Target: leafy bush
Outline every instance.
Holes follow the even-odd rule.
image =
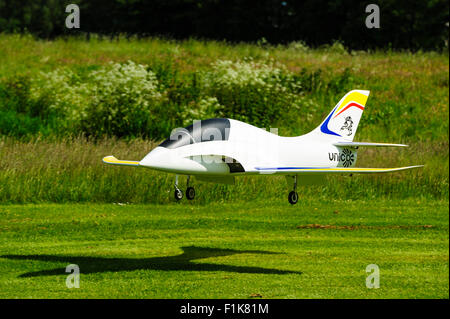
[[[0,94],[4,103],[3,108],[21,113],[26,113],[30,111],[29,102],[29,98],[30,82],[29,78],[23,75],[18,75],[7,80],[0,88]]]
[[[159,114],[163,112],[164,108],[161,102],[164,100],[164,92],[160,90],[158,81],[152,71],[146,69],[145,65],[139,65],[130,61],[125,64],[113,64],[105,68],[93,72],[91,76],[91,85],[89,88],[90,102],[81,117],[81,129],[89,135],[101,136],[106,135],[125,136],[129,135],[150,137],[158,132],[152,132],[152,123],[158,121]]]
[[[344,45],[341,41],[335,41],[330,45],[325,45],[323,46],[326,52],[340,54],[348,54],[348,52]]]
[[[293,51],[296,52],[308,52],[310,49],[304,41],[294,41],[290,43],[289,42],[288,49]]]
[[[12,110],[0,110],[0,134],[2,135],[19,137],[35,135],[39,133],[43,133],[46,129],[41,119],[24,114],[16,112]]]
[[[80,131],[90,136],[143,136],[148,137],[160,133],[157,125],[152,125],[164,111],[162,104],[165,98],[165,92],[161,89],[155,74],[144,66],[130,61],[123,64],[112,64],[98,70],[88,72],[84,80],[68,69],[58,69],[52,72],[44,73],[34,81],[31,90],[31,98],[43,105],[47,105],[48,110],[58,114],[66,119],[70,129],[74,132]]]
[[[355,80],[349,69],[339,73],[331,73],[325,81],[321,68],[310,72],[306,68],[295,74],[270,60],[266,62],[254,62],[251,58],[234,62],[229,60],[219,60],[211,64],[208,70],[181,75],[170,64],[154,65],[155,73],[146,66],[132,62],[109,64],[103,67],[91,67],[72,70],[63,67],[46,73],[42,72],[32,80],[26,76],[15,76],[0,85],[0,98],[3,102],[2,109],[8,112],[8,118],[17,113],[19,118],[2,127],[3,134],[20,136],[45,132],[58,135],[82,134],[97,138],[103,136],[132,137],[140,136],[158,140],[168,135],[174,127],[190,125],[195,120],[217,117],[228,117],[244,121],[262,127],[282,124],[291,127],[298,127],[296,118],[302,109],[308,109],[307,121],[318,121],[320,106],[304,93],[320,96],[341,95],[344,88],[350,89]]]
[[[48,104],[40,100],[33,100],[31,92],[32,82],[28,76],[22,75],[15,75],[4,82],[0,84],[0,134],[4,135],[17,137],[30,136],[38,134],[45,135],[54,133],[55,129],[54,124],[56,114],[50,112]]]
[[[220,60],[212,64],[212,70],[203,73],[201,78],[204,95],[216,98],[217,102],[217,112],[220,116],[233,118],[251,123],[260,126],[267,126],[279,119],[285,110],[295,106],[298,99],[298,94],[301,93],[301,83],[283,66],[277,66],[271,60],[268,64],[261,63],[257,63],[250,59],[248,60],[233,62],[228,60]]]
[[[183,121],[183,126],[187,126],[191,124],[196,120],[211,118],[217,116],[218,110],[222,108],[218,101],[216,97],[205,97],[197,101],[192,103],[185,108],[181,114]]]
[[[43,116],[50,114],[54,114],[61,118],[67,119],[69,123],[75,123],[80,121],[84,113],[83,112],[89,100],[89,89],[87,84],[82,82],[78,76],[69,69],[63,68],[46,73],[42,72],[37,78],[33,79],[30,90],[30,97],[34,105],[38,105],[42,106],[38,112],[33,112]]]

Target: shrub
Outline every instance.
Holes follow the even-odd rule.
[[[330,45],[324,45],[323,48],[324,48],[326,52],[338,54],[348,54],[348,52],[344,45],[341,41],[335,41]]]
[[[145,65],[139,65],[130,61],[124,64],[112,64],[105,68],[93,72],[90,77],[91,85],[88,93],[91,99],[90,102],[81,117],[81,129],[89,135],[99,136],[106,135],[125,136],[129,135],[138,136],[151,136],[158,132],[152,132],[152,123],[158,121],[158,115],[165,111],[162,102],[164,99],[164,92],[160,91],[158,80],[152,71],[146,69]]]
[[[203,119],[214,118],[217,114],[218,110],[222,107],[219,103],[216,97],[205,97],[196,102],[194,102],[187,106],[182,112],[183,126],[187,126],[193,124],[194,121]]]
[[[19,137],[29,136],[40,133],[45,135],[54,131],[55,113],[50,112],[48,104],[40,100],[33,100],[31,91],[32,82],[28,76],[22,75],[15,75],[4,82],[0,84],[0,134]]]
[[[289,50],[296,52],[308,52],[310,49],[304,41],[294,41],[290,43],[289,42],[288,46],[287,46]]]
[[[89,102],[89,89],[88,84],[82,82],[78,76],[70,70],[65,68],[61,68],[47,73],[41,72],[39,76],[33,80],[30,90],[30,96],[34,106],[40,105],[39,111],[33,113],[38,113],[43,116],[50,114],[54,114],[59,117],[66,119],[69,126],[80,121],[84,114],[84,109]]]
[[[22,113],[18,113],[12,110],[0,110],[0,135],[12,136],[16,137],[31,136],[39,133],[43,133],[45,129],[41,119],[27,115]]]
[[[260,126],[267,126],[280,118],[283,112],[296,104],[301,88],[300,82],[283,66],[277,66],[271,60],[268,64],[261,63],[257,63],[251,60],[233,62],[228,60],[220,60],[212,64],[212,70],[202,74],[202,85],[204,94],[208,96],[216,98],[217,102],[216,106],[218,115],[225,117],[229,117],[251,123]]]
[[[166,95],[161,88],[155,74],[144,66],[129,61],[123,64],[116,63],[87,73],[84,79],[67,69],[58,69],[52,72],[44,73],[34,80],[31,90],[31,97],[38,105],[46,105],[50,113],[55,113],[66,120],[67,125],[66,129],[76,132],[80,131],[90,136],[98,137],[106,135],[111,136],[143,136],[148,137],[160,133],[159,125],[151,125],[159,120],[159,115],[165,111],[162,104]]]

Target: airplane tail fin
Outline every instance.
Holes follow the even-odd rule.
[[[337,140],[352,141],[354,137],[362,114],[367,100],[370,93],[370,91],[362,90],[352,90],[345,95],[337,104],[323,122],[313,132],[327,136],[333,137]]]

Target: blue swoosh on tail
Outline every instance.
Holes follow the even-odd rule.
[[[327,118],[323,123],[320,128],[321,132],[325,133],[326,134],[333,135],[341,137],[342,136],[328,129],[328,123],[330,120],[335,111],[336,107],[335,108],[332,112],[331,112]]]

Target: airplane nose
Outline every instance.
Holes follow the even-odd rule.
[[[144,166],[150,168],[164,171],[169,172],[188,172],[192,171],[205,170],[202,166],[195,162],[184,157],[176,151],[162,147],[158,146],[153,150],[139,162],[140,166]]]
[[[229,172],[228,167],[224,162],[216,163],[206,163],[200,162],[190,159],[183,154],[172,149],[167,149],[167,148],[158,146],[153,150],[138,163],[142,166],[154,169],[173,173],[190,174],[198,173],[201,174],[209,171],[216,172],[217,174]]]
[[[154,149],[141,160],[140,163],[141,166],[144,166],[157,169],[165,166],[167,163],[169,159],[168,152],[169,152],[166,148],[160,147],[159,146]]]

